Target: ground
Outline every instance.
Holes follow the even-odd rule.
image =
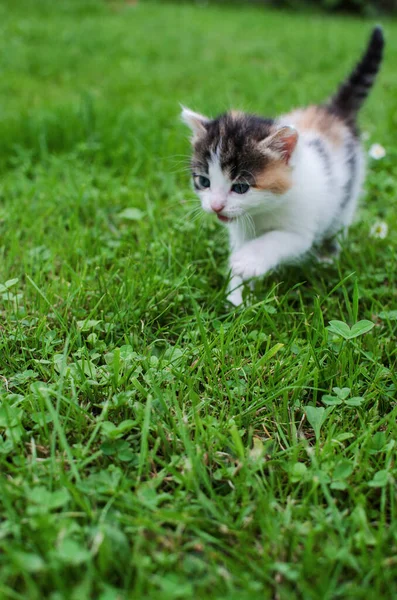
[[[396,165],[397,23],[384,20],[388,46],[382,74],[360,118],[367,151],[374,142],[385,147],[386,157],[369,160],[369,175],[358,219],[337,263],[285,268],[257,285],[249,306],[233,310],[225,302],[227,244],[224,229],[208,215],[199,215],[186,168],[189,149],[186,131],[179,120],[179,102],[212,116],[231,106],[273,116],[294,106],[325,99],[347,72],[363,48],[372,25],[370,21],[199,3],[72,1],[6,1],[0,6],[0,232],[0,371],[1,375],[0,440],[0,598],[64,600],[144,598],[169,599],[272,599],[391,598],[397,596],[396,451],[396,247],[397,235]],[[372,229],[377,221],[388,223],[388,235],[381,240]]]

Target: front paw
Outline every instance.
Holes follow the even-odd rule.
[[[241,289],[235,289],[228,293],[227,297],[228,303],[229,301],[232,305],[236,307],[240,306],[243,302],[242,292]]]
[[[261,261],[255,246],[246,245],[236,251],[232,254],[230,260],[230,266],[233,275],[241,277],[244,281],[264,274],[266,270],[262,260]]]

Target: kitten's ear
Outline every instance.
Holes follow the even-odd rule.
[[[288,164],[289,161],[298,141],[298,132],[293,126],[283,126],[274,133],[260,142],[260,147],[264,152],[269,151],[277,157],[282,159]]]
[[[192,142],[197,141],[201,137],[203,137],[206,133],[206,126],[210,121],[208,118],[187,108],[182,105],[182,110],[181,117],[184,123],[192,130],[193,134]]]

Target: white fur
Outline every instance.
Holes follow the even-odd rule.
[[[193,133],[192,142],[194,142],[207,131],[205,129],[205,124],[209,122],[208,118],[181,105],[182,110],[181,117],[184,123],[191,129]]]
[[[248,192],[240,195],[230,190],[233,181],[227,173],[222,172],[217,155],[213,155],[209,167],[210,188],[198,192],[205,212],[216,212],[233,220],[225,224],[229,230],[231,254],[230,259],[231,277],[228,300],[236,305],[242,303],[241,282],[263,275],[282,264],[298,261],[316,244],[331,237],[340,231],[346,232],[353,218],[364,177],[364,159],[359,143],[355,141],[356,170],[355,183],[349,200],[345,208],[341,208],[345,194],[345,187],[349,177],[346,153],[346,143],[351,135],[346,127],[343,142],[336,149],[326,137],[314,132],[299,132],[299,138],[290,160],[293,187],[284,194],[279,195],[250,188]],[[325,168],[323,160],[319,153],[309,142],[318,137],[327,148],[332,164],[332,183]],[[282,117],[278,124],[297,126],[293,123],[285,123]]]

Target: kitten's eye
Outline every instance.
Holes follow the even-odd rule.
[[[210,186],[210,181],[207,177],[201,176],[199,178],[199,183],[201,187],[205,188],[209,188]]]
[[[194,179],[197,188],[198,187],[200,189],[206,189],[210,187],[210,181],[207,177],[199,175],[197,177],[195,174]]]
[[[231,188],[232,191],[238,194],[244,194],[248,191],[250,186],[246,183],[235,183],[237,184],[233,184]]]

